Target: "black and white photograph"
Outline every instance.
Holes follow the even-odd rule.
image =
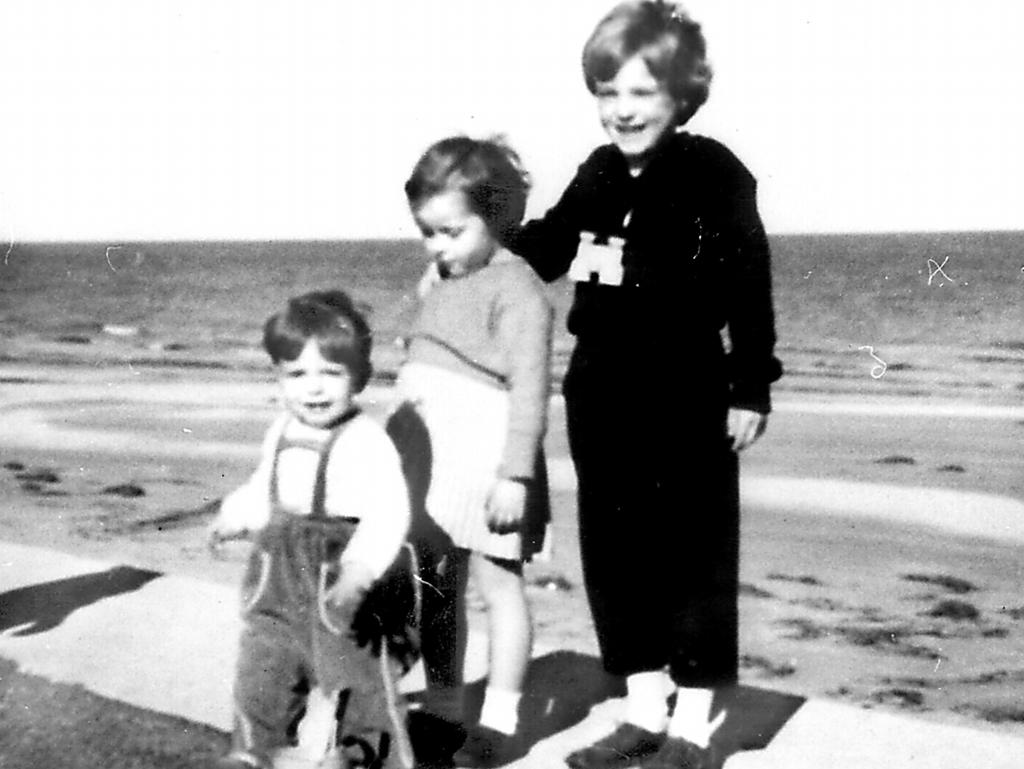
[[[865,0],[520,0],[2,0],[0,14],[0,759],[2,769],[911,769],[1016,768],[1024,752],[1024,79],[1024,6],[1010,0]]]

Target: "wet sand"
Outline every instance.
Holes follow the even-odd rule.
[[[940,527],[905,523],[900,516],[854,516],[827,510],[828,497],[813,498],[824,486],[783,487],[778,480],[836,482],[845,498],[895,487],[917,500],[934,490],[972,493],[1010,510],[1024,498],[1024,478],[1019,450],[1024,420],[1015,410],[967,412],[932,401],[875,401],[873,407],[847,408],[834,399],[781,397],[765,438],[746,455],[741,598],[742,679],[759,687],[918,714],[927,719],[1024,733],[1024,711],[1017,696],[1024,678],[1024,599],[1020,544],[999,536],[965,536]],[[5,364],[0,370],[0,409],[5,427],[0,446],[0,539],[63,549],[73,553],[230,584],[238,580],[244,549],[215,560],[204,549],[203,530],[217,499],[251,472],[262,432],[274,412],[274,386],[266,373],[180,367]],[[596,655],[576,549],[573,486],[559,403],[554,401],[547,449],[554,468],[554,546],[550,559],[532,564],[527,571],[538,636],[543,646]],[[374,388],[365,402],[370,413],[383,414],[388,390]]]

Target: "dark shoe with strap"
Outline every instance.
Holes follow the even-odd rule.
[[[665,734],[650,731],[630,723],[621,723],[615,731],[591,745],[571,753],[565,759],[570,769],[625,769],[638,763],[643,759],[656,753],[665,741]]]
[[[720,769],[722,762],[718,751],[713,743],[706,748],[702,748],[686,739],[675,737],[668,737],[664,742],[659,750],[640,764],[640,769]]]
[[[489,769],[507,764],[524,756],[527,752],[527,746],[519,734],[509,735],[479,724],[475,724],[467,727],[465,743],[454,753],[453,762],[455,767],[472,767],[476,769]]]

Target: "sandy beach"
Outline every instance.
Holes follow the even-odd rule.
[[[782,393],[766,437],[744,457],[741,623],[742,681],[762,688],[913,714],[936,722],[1024,733],[1024,713],[1018,695],[1024,676],[1024,608],[1020,551],[1024,535],[1024,482],[1018,450],[1024,430],[1024,411],[1014,405],[942,400],[811,398]],[[266,369],[236,371],[181,366],[95,365],[80,361],[67,365],[5,363],[0,370],[0,401],[5,427],[0,453],[0,540],[45,546],[143,568],[235,584],[240,576],[244,547],[215,560],[204,548],[203,529],[217,500],[251,471],[262,431],[275,411],[275,387]],[[574,480],[567,454],[560,400],[552,401],[548,451],[553,479],[554,544],[549,558],[529,565],[528,578],[539,644],[596,657],[576,548]],[[367,412],[381,416],[388,406],[389,388],[378,381],[362,399]]]

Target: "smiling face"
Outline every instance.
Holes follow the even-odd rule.
[[[447,190],[429,197],[413,210],[413,216],[420,230],[427,253],[435,262],[442,277],[459,277],[470,273],[488,264],[499,246],[484,220],[470,208],[465,193],[459,190]]]
[[[348,366],[325,359],[315,339],[309,339],[298,358],[290,361],[283,360],[277,366],[284,403],[289,412],[301,422],[309,426],[321,429],[331,427],[350,409],[353,392],[353,380]]]
[[[680,105],[671,95],[665,86],[652,75],[642,57],[638,54],[626,60],[612,79],[596,83],[594,90],[601,124],[611,140],[625,156],[631,170],[636,173],[642,169],[652,149],[674,129]]]

